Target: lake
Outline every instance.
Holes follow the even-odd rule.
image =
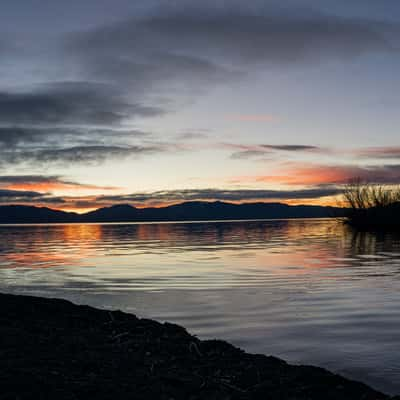
[[[28,225],[0,226],[0,290],[4,292],[66,298],[78,303],[113,309],[117,308],[144,317],[181,324],[201,338],[219,338],[228,340],[248,351],[275,355],[292,363],[315,364],[364,382],[389,393],[400,393],[400,236],[395,234],[356,233],[336,220],[276,220],[260,221],[181,223]]]

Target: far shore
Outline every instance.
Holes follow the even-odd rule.
[[[118,223],[135,222],[139,223],[144,222],[198,221],[256,220],[275,219],[308,218],[320,218],[345,216],[345,210],[339,208],[308,205],[291,206],[283,203],[247,203],[239,204],[224,202],[202,202],[186,202],[163,207],[137,208],[128,204],[122,204],[98,209],[88,213],[80,214],[42,207],[19,205],[6,205],[0,206],[0,224],[35,223],[99,223],[110,222]]]
[[[84,221],[76,222],[47,222],[17,223],[0,223],[0,226],[25,226],[48,225],[105,225],[133,225],[156,224],[190,224],[213,223],[226,223],[267,222],[292,221],[321,221],[325,220],[340,221],[346,222],[344,217],[339,218],[335,217],[292,217],[290,218],[265,218],[243,219],[221,219],[187,220],[165,220],[143,221],[127,221],[105,222],[82,222]]]
[[[119,311],[100,310],[87,306],[78,306],[64,300],[0,294],[1,311],[0,316],[0,383],[2,399],[55,399],[59,400],[86,399],[172,399],[179,400],[212,399],[327,400],[399,400],[376,391],[364,384],[349,380],[324,369],[310,366],[293,366],[276,357],[248,354],[226,342],[218,340],[203,341],[191,335],[182,327],[168,323],[163,324]]]

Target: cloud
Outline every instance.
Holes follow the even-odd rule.
[[[358,157],[363,158],[386,159],[400,159],[400,146],[389,146],[387,147],[371,147],[367,148],[359,149],[353,152],[352,153]]]
[[[219,189],[196,189],[172,190],[113,195],[65,196],[60,197],[33,191],[11,190],[0,189],[0,203],[7,204],[16,204],[47,205],[57,208],[73,210],[86,210],[118,204],[124,203],[128,203],[140,206],[159,206],[178,203],[188,201],[217,201],[240,202],[274,201],[291,202],[298,200],[311,202],[315,200],[337,195],[341,192],[338,188],[331,186],[324,186],[298,190],[272,190],[238,189],[229,190]]]
[[[0,177],[0,188],[3,189],[18,191],[30,191],[36,193],[47,193],[51,191],[58,190],[114,190],[118,189],[117,187],[107,186],[101,186],[88,184],[84,184],[72,181],[66,180],[58,176],[30,175],[4,175]]]
[[[130,102],[120,90],[115,90],[111,85],[85,82],[60,82],[42,86],[36,89],[19,93],[0,92],[0,147],[1,165],[28,162],[46,163],[64,161],[89,163],[111,157],[150,153],[155,151],[154,147],[126,144],[131,140],[144,138],[148,133],[124,127],[123,123],[130,118],[137,116],[143,117],[158,116],[164,113],[160,108],[139,103]]]
[[[298,190],[258,190],[242,189],[234,190],[212,189],[191,189],[171,191],[159,191],[147,193],[136,193],[125,195],[120,195],[100,196],[96,198],[97,201],[102,202],[120,203],[123,202],[135,203],[160,202],[174,202],[200,200],[242,201],[255,200],[288,199],[306,199],[317,198],[335,195],[339,193],[339,189],[332,187],[315,188]]]
[[[347,183],[350,179],[358,178],[373,183],[400,183],[400,164],[392,165],[375,165],[365,166],[343,165],[327,165],[291,163],[289,166],[274,171],[269,175],[264,175],[253,177],[242,177],[232,180],[235,182],[244,182],[253,181],[267,183],[294,185],[303,185],[340,184]]]
[[[126,143],[135,140],[142,140],[151,137],[151,133],[135,129],[130,129],[115,127],[91,128],[79,127],[52,127],[44,126],[40,127],[34,126],[27,127],[9,126],[0,127],[0,151],[10,152],[19,150],[22,151],[31,150],[31,152],[37,148],[38,150],[55,149],[61,144],[65,147],[82,146],[95,146],[103,145],[107,143]]]
[[[128,129],[122,125],[128,118],[158,116],[164,113],[160,108],[128,100],[120,89],[116,90],[112,85],[86,82],[58,82],[17,93],[0,92],[0,149],[1,163],[44,162],[66,161],[91,162],[104,159],[108,156],[122,156],[126,154],[143,153],[149,149],[127,145],[120,146],[116,143],[144,137],[144,132]]]
[[[393,146],[369,147],[350,150],[345,148],[341,149],[315,146],[315,145],[288,144],[278,145],[264,144],[254,145],[232,144],[224,143],[220,145],[225,148],[240,149],[239,151],[232,153],[231,158],[236,159],[258,158],[278,151],[297,153],[296,152],[327,154],[334,154],[355,157],[362,159],[381,160],[388,159],[400,159],[400,146]],[[366,166],[364,167],[360,167],[368,170],[370,167]]]
[[[172,86],[180,86],[183,90],[196,87],[199,91],[199,85],[221,83],[238,76],[235,72],[202,55],[197,55],[197,48],[192,48],[191,52],[180,47],[179,43],[169,43],[169,35],[163,38],[150,28],[145,28],[145,21],[140,21],[133,19],[115,24],[111,26],[77,34],[73,38],[69,43],[71,52],[87,71],[88,76],[95,76],[101,79],[110,79],[114,82],[124,85],[128,84],[141,98],[149,90],[153,93],[160,90],[160,85]]]
[[[147,117],[160,115],[164,112],[159,108],[137,103],[130,103],[110,85],[85,82],[59,82],[42,86],[36,90],[19,93],[0,92],[0,125],[32,125],[55,124],[86,125],[111,125],[120,123],[126,119],[137,116]]]
[[[299,151],[321,151],[321,148],[316,146],[310,145],[300,145],[296,144],[284,145],[272,145],[264,144],[260,146],[262,147],[271,150],[277,150],[294,152]]]
[[[178,109],[217,85],[232,81],[270,65],[288,65],[334,59],[346,60],[363,53],[394,50],[386,34],[393,28],[388,24],[362,19],[348,18],[289,7],[284,8],[272,3],[258,2],[246,5],[241,2],[226,3],[207,1],[199,5],[178,1],[155,5],[123,21],[68,34],[62,42],[56,42],[57,50],[40,50],[51,59],[51,65],[42,61],[37,64],[37,54],[33,58],[32,69],[46,72],[48,81],[34,86],[25,84],[0,90],[0,157],[2,165],[27,162],[50,163],[62,161],[88,163],[101,161],[111,157],[152,154],[158,151],[167,151],[145,143],[131,143],[131,137],[123,132],[134,121],[141,118],[153,118]],[[278,146],[260,147],[256,149],[250,148],[237,149],[233,158],[246,158],[260,155],[262,151],[307,151],[312,149]],[[270,120],[270,115],[244,115],[237,116],[245,120]],[[23,48],[18,48],[19,54],[15,60],[23,60]],[[33,52],[25,49],[28,59]],[[5,71],[14,78],[19,74]],[[24,65],[31,65],[27,58]]]
[[[30,191],[24,191],[12,190],[0,189],[0,198],[1,200],[12,201],[18,199],[36,199],[42,196],[42,194],[38,192]]]
[[[5,204],[31,204],[35,205],[42,204],[60,205],[64,204],[65,200],[63,198],[54,196],[49,196],[38,192],[32,191],[14,190],[0,189],[0,203]]]
[[[86,162],[90,164],[110,158],[150,154],[162,151],[159,145],[132,144],[132,140],[141,141],[149,137],[150,133],[128,128],[124,125],[130,118],[160,116],[165,112],[160,108],[129,100],[120,89],[116,90],[113,85],[85,82],[58,82],[16,93],[0,91],[0,164],[4,166],[20,163]]]
[[[252,150],[248,149],[250,150],[245,150],[237,152],[232,153],[230,157],[232,159],[238,160],[254,158],[266,158],[263,156],[265,156],[270,152],[268,152],[264,150]]]
[[[28,163],[42,164],[57,163],[61,164],[70,163],[76,163],[95,164],[106,160],[110,158],[118,158],[137,157],[145,155],[167,152],[169,147],[160,145],[131,146],[95,145],[93,146],[78,146],[62,148],[50,148],[31,151],[22,151],[4,152],[2,155],[3,159],[3,163],[9,164]]]
[[[116,127],[93,128],[77,127],[0,127],[0,165],[5,167],[23,163],[30,164],[47,164],[73,162],[90,164],[116,157],[132,157],[163,152],[167,152],[169,144],[163,143],[151,142],[151,133],[139,130]]]
[[[231,154],[230,158],[235,159],[265,158],[264,156],[270,155],[274,152],[284,151],[285,152],[329,152],[329,149],[324,149],[320,147],[311,145],[290,144],[278,145],[265,144],[251,145],[236,144],[226,143],[222,143],[220,147],[231,149],[239,150]]]
[[[354,19],[314,12],[278,8],[272,5],[268,7],[243,7],[237,8],[229,6],[222,7],[218,10],[209,3],[204,7],[188,7],[179,10],[172,7],[168,10],[154,10],[153,15],[139,19],[135,18],[80,36],[80,40],[86,38],[86,43],[81,44],[83,48],[112,49],[117,52],[129,50],[141,53],[143,48],[147,54],[156,50],[158,54],[199,54],[217,57],[222,54],[232,60],[245,62],[272,61],[289,62],[314,56],[320,57],[321,53],[327,55],[340,56],[369,51],[391,49],[385,37],[386,24],[360,19]]]
[[[179,1],[155,8],[147,12],[106,26],[72,34],[66,41],[66,53],[74,59],[88,79],[111,81],[121,87],[130,87],[135,96],[142,97],[171,91],[190,92],[193,97],[199,96],[203,91],[222,83],[235,79],[269,64],[288,65],[300,62],[306,63],[335,58],[348,59],[364,53],[393,50],[386,33],[392,28],[389,24],[363,19],[346,18],[335,15],[328,15],[292,7],[282,8],[271,3],[246,6],[237,2],[230,4],[210,2],[195,6]],[[270,115],[240,115],[234,117],[244,120],[272,120]]]

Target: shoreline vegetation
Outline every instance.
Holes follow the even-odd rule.
[[[396,400],[370,388],[364,384],[349,380],[321,368],[309,366],[293,366],[275,357],[248,354],[226,342],[217,340],[203,341],[191,335],[182,327],[167,323],[163,324],[119,311],[100,310],[87,306],[78,306],[63,300],[5,294],[0,294],[1,313],[0,370],[1,398],[9,400],[44,399],[70,400],[75,399],[112,399],[211,400],[248,399],[291,400]]]
[[[357,180],[350,183],[345,187],[343,195],[344,199],[344,203],[348,212],[344,221],[349,225],[360,230],[375,230],[379,231],[392,230],[400,230],[400,187],[394,187],[370,184]]]

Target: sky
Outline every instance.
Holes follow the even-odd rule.
[[[244,202],[277,201],[292,204],[334,204],[344,183],[355,178],[385,184],[400,184],[400,146],[398,105],[400,98],[400,2],[396,0],[368,0],[204,1],[54,0],[2,0],[0,21],[0,204],[28,204],[81,212],[104,206],[123,203],[144,207],[196,200]]]

